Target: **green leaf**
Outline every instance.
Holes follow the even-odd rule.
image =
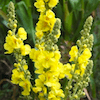
[[[71,13],[68,13],[70,14],[66,17],[65,21],[64,25],[65,23],[65,27],[68,34],[71,33],[72,29],[72,25],[73,19],[72,21],[73,15],[72,11]],[[66,37],[65,37],[66,39],[68,38]]]
[[[54,10],[56,14],[56,17],[61,18],[59,19],[63,20],[63,11],[61,3],[58,3],[56,7],[55,6]]]
[[[69,1],[71,5],[72,9],[76,9],[78,7],[76,7],[78,3],[80,0],[69,0]]]
[[[0,9],[0,14],[3,18],[4,19],[7,21],[8,19],[6,14]]]
[[[33,25],[33,21],[32,17],[31,10],[29,10],[25,3],[22,1],[21,1],[17,3],[17,8],[16,12],[18,17],[18,22],[20,22],[20,24],[19,25],[23,27],[24,27],[27,32],[29,36],[29,40],[32,45],[34,43],[35,45],[35,36],[34,38],[35,34],[34,36],[35,32]]]
[[[92,92],[93,100],[97,99],[96,98],[96,88],[94,78],[93,72],[92,75],[90,77],[90,83]]]
[[[94,11],[100,3],[100,0],[84,0],[85,5],[84,3],[85,6],[85,15],[86,17],[90,15],[92,11]]]

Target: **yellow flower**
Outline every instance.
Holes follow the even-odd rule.
[[[29,54],[30,57],[33,61],[37,61],[38,58],[41,53],[39,50],[31,49],[30,53]]]
[[[69,54],[71,57],[69,61],[72,62],[70,61],[75,61],[75,57],[76,59],[78,55],[78,50],[77,46],[72,46],[71,51],[70,50]]]
[[[55,60],[53,57],[54,57],[54,53],[53,52],[45,51],[41,51],[41,55],[39,55],[38,60],[44,68],[49,68],[51,65]]]
[[[45,76],[46,75],[42,74],[38,76],[41,81],[44,82],[45,80]]]
[[[24,80],[24,72],[23,71],[19,72],[17,68],[15,69],[13,69],[12,72],[13,73],[12,76],[11,80],[13,81],[10,81],[14,84],[19,84],[21,80]]]
[[[61,57],[60,51],[55,51],[54,53],[54,57],[58,62]]]
[[[50,0],[45,0],[43,1],[48,2]]]
[[[43,90],[44,95],[48,94],[47,93],[47,89],[44,85]]]
[[[87,47],[83,52],[78,59],[78,63],[81,64],[85,63],[83,64],[87,65],[87,62],[91,56],[91,53],[89,49]]]
[[[31,90],[30,88],[31,86],[30,81],[27,79],[25,79],[19,83],[19,86],[23,87],[24,91],[22,91],[22,95],[29,95]]]
[[[81,64],[87,61],[89,61],[87,60],[91,57],[91,53],[89,49],[87,48],[86,48],[78,59],[79,64]]]
[[[58,81],[56,80],[52,85],[51,89],[53,90],[57,90],[60,89],[61,85],[59,82],[59,79]]]
[[[91,57],[91,53],[89,49],[87,47],[83,52],[78,59],[79,67],[81,74],[81,76],[84,74],[86,67],[88,63],[89,58]]]
[[[55,18],[55,13],[51,10],[50,9],[46,11],[46,15],[44,17],[47,22],[49,21],[47,20],[51,20]]]
[[[39,20],[37,24],[36,23],[37,27],[36,25],[36,31],[41,31],[46,32],[50,30],[50,26],[49,25],[46,21],[42,20]]]
[[[57,97],[61,97],[64,98],[65,96],[62,89],[57,89],[59,90],[55,90],[55,94]]]
[[[63,64],[59,62],[57,67],[57,71],[59,74],[58,78],[61,79],[65,77],[64,68]]]
[[[68,63],[64,65],[64,72],[66,76],[70,79],[72,78],[71,71],[73,71],[75,67],[75,64],[70,65],[69,63]]]
[[[18,29],[18,33],[17,33],[20,38],[24,40],[28,39],[27,38],[27,34],[25,30],[23,30],[25,29],[21,27]]]
[[[40,79],[36,79],[35,82],[35,86],[38,87],[43,87],[44,85],[44,84]]]
[[[11,36],[12,35],[8,35],[6,38],[6,43],[4,45],[4,49],[8,51],[4,53],[8,54],[12,53],[14,49],[18,49],[19,48],[23,45],[23,41],[21,41],[21,39],[15,37],[15,35]]]
[[[42,32],[52,31],[54,24],[56,20],[55,18],[55,14],[50,10],[47,10],[45,16],[42,12],[39,18],[39,20],[37,24],[36,31],[44,31]]]
[[[50,91],[48,97],[49,100],[52,100],[53,98],[57,98],[56,97],[53,91]]]
[[[36,61],[35,64],[35,69],[36,67],[35,73],[40,74],[44,73],[44,69],[40,62],[38,61]]]
[[[37,87],[33,87],[32,90],[36,93],[42,91],[42,88],[44,92],[46,95],[47,91],[43,84],[44,84],[45,78],[46,77],[42,74],[38,76],[40,78],[35,80],[35,86]]]
[[[53,8],[54,7],[56,6],[59,1],[60,0],[49,0],[49,4],[48,2],[49,7]]]
[[[31,49],[30,45],[26,44],[27,45],[22,45],[20,49],[21,50],[21,54],[24,56],[30,53]]]
[[[38,1],[34,3],[34,5],[37,9],[38,12],[44,12],[46,10],[44,0],[36,0]]]
[[[48,21],[49,27],[50,25],[50,29],[51,31],[53,27],[55,22],[56,21],[54,12],[51,10],[47,10],[46,13],[45,17],[44,15],[44,19],[47,23]]]
[[[35,33],[38,38],[41,39],[43,36],[43,32],[42,31],[38,31]]]
[[[48,71],[45,73],[46,79],[44,83],[45,85],[49,87],[53,86],[55,81],[56,81],[53,77],[53,73],[52,73]]]
[[[82,77],[85,71],[86,67],[85,65],[84,67],[84,64],[80,66],[80,74]]]
[[[41,90],[42,92],[42,88],[40,87],[33,87],[32,90],[36,93],[40,92]]]

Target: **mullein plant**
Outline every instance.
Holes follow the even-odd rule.
[[[13,84],[17,84],[23,88],[22,95],[26,95],[26,96],[30,94],[31,89],[31,85],[30,81],[31,77],[30,73],[28,69],[28,66],[25,59],[24,60],[24,56],[28,55],[31,50],[31,49],[30,45],[26,44],[24,46],[24,40],[28,39],[27,38],[27,34],[24,28],[20,27],[17,32],[16,34],[17,22],[17,20],[15,18],[15,11],[14,4],[11,2],[10,1],[8,8],[8,26],[9,28],[8,33],[5,40],[6,43],[4,45],[4,49],[8,51],[5,52],[5,54],[12,54],[16,57],[15,58],[16,63],[14,63],[14,69],[12,70],[12,74],[11,81]]]
[[[93,63],[90,59],[92,55],[91,53],[93,44],[93,35],[91,34],[92,35],[89,34],[93,20],[91,16],[87,18],[82,31],[80,32],[81,34],[81,39],[77,41],[77,45],[73,46],[72,47],[69,53],[70,57],[69,62],[70,63],[64,64],[60,62],[61,55],[57,45],[56,44],[61,34],[60,30],[61,26],[61,22],[59,18],[55,18],[55,14],[52,10],[59,2],[59,0],[36,0],[35,4],[34,5],[37,9],[38,12],[40,12],[39,20],[36,25],[36,31],[35,35],[36,41],[35,46],[36,47],[31,49],[30,45],[26,44],[24,44],[24,40],[28,39],[27,38],[27,34],[24,28],[20,27],[16,33],[17,24],[17,20],[15,19],[15,15],[14,6],[12,2],[9,3],[8,12],[8,26],[10,29],[8,32],[6,39],[6,43],[4,45],[4,49],[8,51],[4,53],[7,54],[13,54],[15,57],[16,62],[14,65],[14,69],[12,70],[12,74],[11,81],[13,84],[17,84],[23,88],[23,90],[21,94],[25,96],[29,96],[31,91],[31,90],[35,93],[37,97],[32,99],[47,100],[68,100],[66,99],[73,100],[78,100],[86,94],[83,90],[86,86],[87,87],[90,80],[89,77],[91,75],[92,71]],[[28,69],[28,66],[24,57],[24,56],[28,55],[29,53],[30,60],[31,58],[34,63],[35,69],[35,74],[39,75],[38,76],[36,80],[35,78],[35,84],[31,85],[31,75]],[[64,89],[62,89],[62,85],[64,84],[60,84],[60,80],[65,78],[69,81],[64,85],[66,85]]]

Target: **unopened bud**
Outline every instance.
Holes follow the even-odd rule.
[[[12,31],[10,29],[8,32],[9,35],[12,35]]]
[[[14,24],[13,27],[16,28],[17,26],[17,24]]]

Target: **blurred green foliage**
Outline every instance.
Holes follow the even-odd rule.
[[[88,90],[90,93],[93,100],[97,99],[99,100],[100,98],[100,58],[100,51],[99,53],[100,47],[100,25],[100,0],[58,0],[60,1],[58,5],[53,9],[56,15],[56,17],[60,18],[62,22],[62,26],[61,30],[62,34],[60,39],[59,40],[58,44],[63,55],[65,54],[65,56],[63,57],[68,57],[68,51],[69,51],[71,46],[75,43],[78,38],[80,38],[80,30],[81,30],[86,19],[89,15],[92,15],[94,17],[94,21],[91,32],[94,36],[94,42],[93,55],[92,59],[94,60],[94,64],[93,73],[91,76],[91,81],[90,86]],[[39,14],[34,6],[34,4],[35,0],[0,0],[0,60],[3,59],[10,63],[10,65],[12,65],[14,61],[12,56],[10,55],[4,55],[4,51],[3,46],[7,32],[8,29],[7,24],[7,7],[9,2],[12,1],[14,2],[16,11],[16,18],[18,21],[18,27],[24,27],[28,34],[28,38],[25,42],[30,44],[32,48],[33,46],[34,48],[35,40],[35,27],[38,20]],[[26,57],[30,67],[29,69],[31,72],[33,76],[34,74],[34,68],[32,67],[33,65],[29,59],[30,58]],[[68,62],[68,58],[63,58],[63,59],[60,60],[65,63],[66,62]],[[2,77],[0,80],[1,80],[6,77]],[[0,94],[0,95],[1,96],[3,94]],[[1,65],[0,67],[2,67]],[[1,89],[0,91],[1,92]],[[90,92],[91,91],[93,92]]]

